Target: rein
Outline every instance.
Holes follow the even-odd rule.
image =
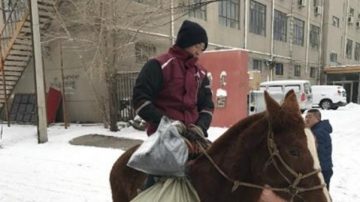
[[[284,160],[281,156],[274,139],[274,135],[271,128],[271,124],[269,122],[269,128],[267,138],[267,145],[270,156],[269,157],[270,163],[272,163],[277,170],[284,179],[288,182],[289,186],[284,188],[270,187],[244,182],[237,180],[235,180],[228,176],[216,163],[211,157],[200,143],[198,143],[200,149],[217,171],[226,179],[233,184],[231,191],[233,192],[237,190],[239,186],[241,186],[259,189],[269,189],[273,191],[284,192],[289,194],[292,196],[290,201],[293,201],[295,197],[301,198],[300,193],[311,191],[324,188],[325,184],[318,185],[308,188],[299,187],[298,185],[302,180],[318,173],[321,171],[320,168],[306,174],[298,173],[291,168]],[[295,177],[295,179],[292,183],[281,171],[278,164],[275,160],[276,157],[284,167],[289,173]]]

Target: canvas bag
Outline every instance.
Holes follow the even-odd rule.
[[[161,179],[154,185],[142,192],[134,198],[131,202],[150,202],[148,201],[157,202],[200,202],[199,197],[195,189],[191,184],[189,180],[185,177],[175,177],[171,178],[165,178]]]
[[[156,132],[143,142],[137,150],[133,154],[130,158],[127,164],[130,167],[148,174],[164,176],[185,176],[185,166],[188,156],[188,149],[186,144],[182,137],[178,132],[177,128],[173,125],[170,119],[164,116],[163,116]]]

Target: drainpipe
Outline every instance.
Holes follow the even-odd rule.
[[[270,79],[273,80],[274,72],[274,63],[273,65],[274,61],[273,62],[274,58],[274,29],[275,7],[275,0],[272,0],[272,9],[271,26],[271,37],[270,54],[270,59],[271,63],[270,68],[271,66],[270,71]]]
[[[309,50],[310,34],[310,28],[311,22],[310,24],[311,8],[311,4],[312,3],[308,2],[307,20],[307,33],[306,37],[307,36],[306,44],[305,61],[305,73],[309,72],[308,71],[309,57]]]
[[[249,0],[245,0],[245,7],[244,5],[245,10],[244,14],[245,14],[244,19],[245,23],[244,21],[245,24],[244,29],[244,49],[247,49],[248,37],[248,29],[249,23],[248,23],[249,7]]]
[[[347,41],[348,25],[348,18],[350,17],[349,14],[349,10],[350,6],[349,4],[349,0],[347,0],[346,2],[345,21],[345,26],[344,35],[344,39],[343,46],[344,44],[343,53],[343,59],[346,60],[346,45]],[[344,61],[343,62],[344,64]]]
[[[296,0],[292,0],[291,3],[290,13],[289,20],[290,18],[290,22],[289,25],[290,23],[289,43],[289,55],[291,59],[290,61],[290,65],[292,64],[293,54],[293,43],[294,21],[293,11],[294,7],[294,1],[298,1]]]
[[[319,67],[318,68],[319,77],[315,77],[319,80],[316,81],[317,84],[323,84],[325,83],[324,74],[323,69],[324,71],[324,67],[326,64],[326,56],[327,44],[325,48],[325,43],[322,42],[327,42],[327,35],[324,30],[325,26],[324,19],[325,21],[325,11],[327,12],[325,8],[325,6],[328,6],[324,0],[321,5],[322,5],[322,9],[320,25],[319,42],[319,51],[318,49],[319,55],[318,60],[319,58],[320,63],[318,63]],[[327,19],[329,19],[328,15],[327,14]],[[325,38],[326,36],[326,40]]]
[[[171,0],[170,3],[170,16],[171,20],[170,18],[171,21],[170,26],[171,24],[170,31],[170,37],[171,47],[174,43],[175,45],[174,30],[174,0]]]

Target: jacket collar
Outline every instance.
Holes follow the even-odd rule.
[[[181,60],[182,60],[187,63],[194,64],[197,62],[198,58],[193,57],[190,53],[187,52],[183,49],[175,45],[173,46],[169,49],[169,53],[171,54],[177,58]]]

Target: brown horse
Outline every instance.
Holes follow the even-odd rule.
[[[254,202],[258,201],[261,193],[265,185],[270,187],[280,197],[288,201],[300,202],[304,201],[311,202],[330,202],[329,196],[324,184],[323,178],[319,172],[319,164],[316,153],[314,137],[304,129],[304,122],[299,109],[294,91],[290,91],[281,106],[265,92],[265,99],[268,111],[247,117],[230,128],[219,138],[212,145],[206,152],[195,160],[189,167],[188,175],[201,200],[205,202]],[[113,202],[128,202],[136,196],[138,189],[142,187],[146,178],[145,174],[137,171],[126,166],[128,160],[137,147],[134,147],[127,151],[115,162],[110,175]]]

